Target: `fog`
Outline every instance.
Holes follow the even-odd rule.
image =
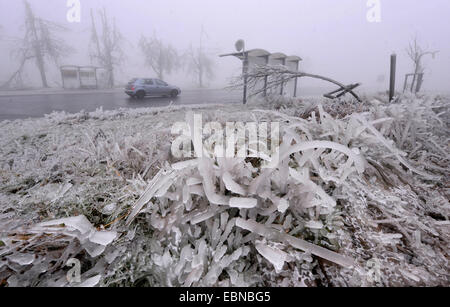
[[[155,76],[154,72],[144,65],[144,60],[137,44],[141,35],[151,36],[155,34],[181,51],[186,50],[190,44],[199,45],[202,26],[206,34],[203,38],[203,44],[215,62],[215,78],[208,81],[208,86],[218,88],[226,86],[230,78],[240,72],[241,63],[235,58],[219,58],[218,55],[235,51],[234,44],[237,39],[245,39],[247,49],[262,48],[272,52],[281,52],[302,57],[301,70],[331,77],[346,83],[362,82],[364,91],[383,90],[388,89],[389,57],[393,51],[398,55],[397,89],[402,86],[404,74],[412,72],[412,63],[405,52],[408,44],[416,35],[424,48],[440,51],[434,60],[430,57],[424,58],[425,74],[424,90],[448,92],[450,64],[450,29],[449,24],[450,2],[446,0],[423,1],[417,0],[381,0],[381,22],[369,22],[366,17],[369,9],[366,0],[245,0],[188,0],[167,0],[163,1],[143,0],[81,0],[81,23],[71,23],[67,21],[67,8],[65,0],[28,0],[36,15],[63,25],[70,30],[64,34],[65,41],[75,48],[75,53],[61,59],[59,64],[90,65],[88,50],[91,23],[90,10],[105,7],[109,15],[115,18],[118,27],[126,39],[124,44],[125,60],[116,73],[116,83],[122,83],[135,76]],[[8,78],[18,65],[11,53],[15,44],[13,39],[23,37],[24,6],[22,1],[0,0],[0,84]],[[185,87],[196,87],[193,78],[181,72],[165,76],[166,81]],[[29,81],[35,86],[39,86],[40,82],[35,68],[30,64],[26,71]],[[50,86],[56,86],[61,83],[57,70],[53,69],[49,77]],[[300,87],[323,86],[320,82],[302,80]]]

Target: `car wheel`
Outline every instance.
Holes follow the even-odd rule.
[[[173,98],[177,97],[179,93],[177,92],[179,91],[173,90],[171,93],[171,97]]]
[[[136,94],[136,98],[139,99],[143,99],[145,96],[145,92],[144,91],[140,91]]]

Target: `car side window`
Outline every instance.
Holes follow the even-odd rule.
[[[167,86],[167,83],[164,82],[160,80],[156,80],[156,84],[162,86]]]
[[[144,85],[153,85],[154,84],[152,79],[146,79],[144,83],[146,84]]]

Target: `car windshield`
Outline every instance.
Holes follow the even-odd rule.
[[[139,79],[136,78],[132,79],[127,83],[130,84],[134,83]]]

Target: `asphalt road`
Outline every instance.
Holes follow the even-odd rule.
[[[173,101],[174,105],[204,104],[225,103],[239,102],[241,98],[241,93],[235,91],[231,92],[226,90],[185,90],[178,98],[149,97],[142,100],[130,99],[123,91],[101,92],[76,92],[66,93],[36,94],[16,93],[13,95],[0,95],[0,120],[10,120],[41,117],[54,111],[65,111],[69,113],[76,113],[82,110],[89,112],[94,111],[101,106],[105,110],[111,110],[119,108],[164,107],[168,105]]]

